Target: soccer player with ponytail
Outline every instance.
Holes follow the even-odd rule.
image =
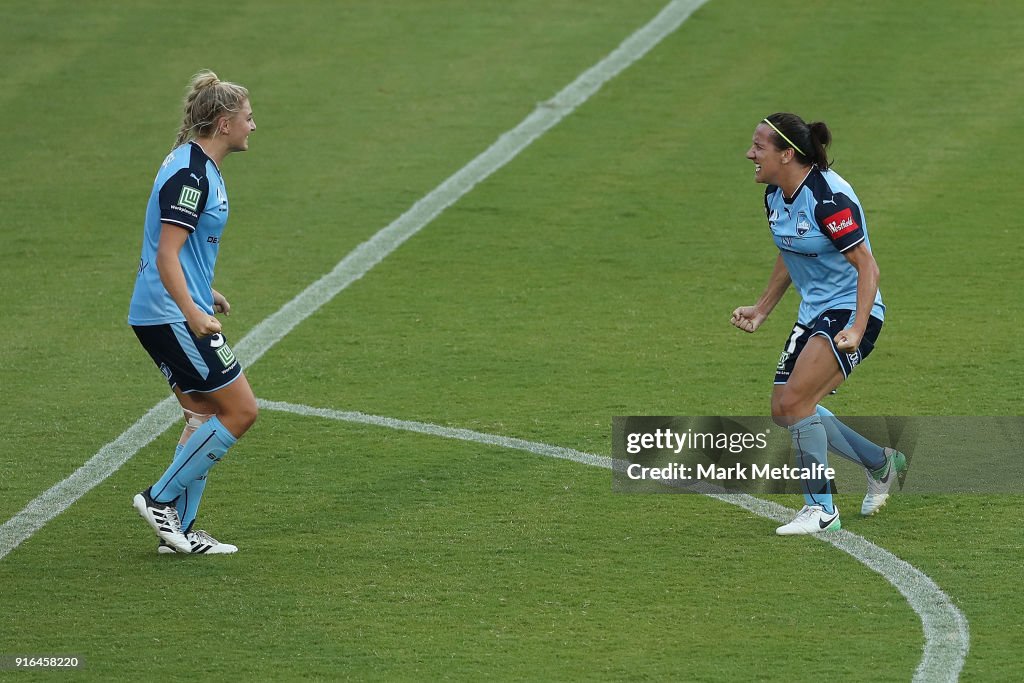
[[[796,323],[786,342],[776,372],[771,408],[774,421],[790,430],[799,467],[811,468],[816,463],[826,466],[828,449],[865,467],[868,489],[860,513],[872,515],[886,502],[895,477],[908,466],[901,452],[874,444],[838,420],[820,401],[836,389],[872,351],[883,323],[885,309],[878,286],[879,270],[868,241],[866,220],[860,202],[850,184],[832,169],[827,154],[832,135],[825,122],[808,123],[793,113],[775,113],[763,119],[755,128],[752,145],[745,156],[754,163],[754,181],[767,185],[764,202],[769,228],[779,254],[764,292],[754,305],[738,307],[732,314],[731,324],[751,334],[757,330],[792,284],[801,297]],[[841,528],[838,508],[833,504],[831,480],[803,480],[805,505],[793,521],[776,529],[779,535],[809,534]]]
[[[228,154],[248,150],[248,137],[256,128],[246,88],[221,80],[211,71],[201,71],[192,78],[185,97],[183,119],[174,146],[157,173],[145,216],[142,250],[128,320],[141,343],[165,377],[182,408],[186,423],[172,462],[157,482],[134,497],[133,505],[161,539],[157,550],[162,553],[221,554],[238,551],[236,546],[218,541],[205,531],[192,529],[209,470],[256,421],[258,410],[255,396],[225,337],[216,314],[229,315],[231,306],[226,298],[212,286],[217,255],[230,208],[220,166]]]

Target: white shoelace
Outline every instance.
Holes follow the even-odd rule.
[[[820,512],[820,509],[812,506],[805,505],[799,512],[795,519],[790,523],[795,523],[799,522]]]
[[[183,533],[180,519],[178,515],[177,510],[172,504],[162,510],[166,524],[171,528],[172,532],[180,534]]]
[[[188,539],[194,543],[203,543],[214,547],[220,543],[209,534],[203,530],[197,530],[190,533],[192,538]]]

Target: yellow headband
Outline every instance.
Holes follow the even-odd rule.
[[[768,124],[779,136],[792,147],[803,156],[807,155],[780,130],[770,121],[764,117],[763,122]]]

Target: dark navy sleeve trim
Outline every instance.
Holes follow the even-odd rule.
[[[851,244],[843,248],[839,249],[840,253],[843,253],[850,250],[864,241],[864,236],[862,238]]]
[[[159,198],[161,220],[185,226],[192,230],[197,227],[201,214],[205,209],[209,192],[209,181],[205,174],[205,170],[191,167],[181,169],[170,177],[160,189]]]
[[[174,219],[162,218],[160,223],[167,223],[176,225],[185,229],[190,233],[194,232],[196,228],[186,223],[180,222]]]
[[[839,192],[828,197],[816,196],[815,218],[821,231],[833,244],[841,252],[845,251],[865,239],[862,214],[859,205],[846,195]]]

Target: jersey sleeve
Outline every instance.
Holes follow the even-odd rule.
[[[862,214],[859,205],[847,196],[841,193],[833,194],[832,199],[820,200],[815,209],[815,216],[820,230],[833,244],[839,252],[844,252],[857,245],[865,239]]]
[[[159,197],[161,221],[181,226],[191,232],[195,231],[201,214],[205,208],[209,192],[209,183],[206,177],[197,178],[196,173],[188,168],[183,168],[166,180],[160,191]]]

